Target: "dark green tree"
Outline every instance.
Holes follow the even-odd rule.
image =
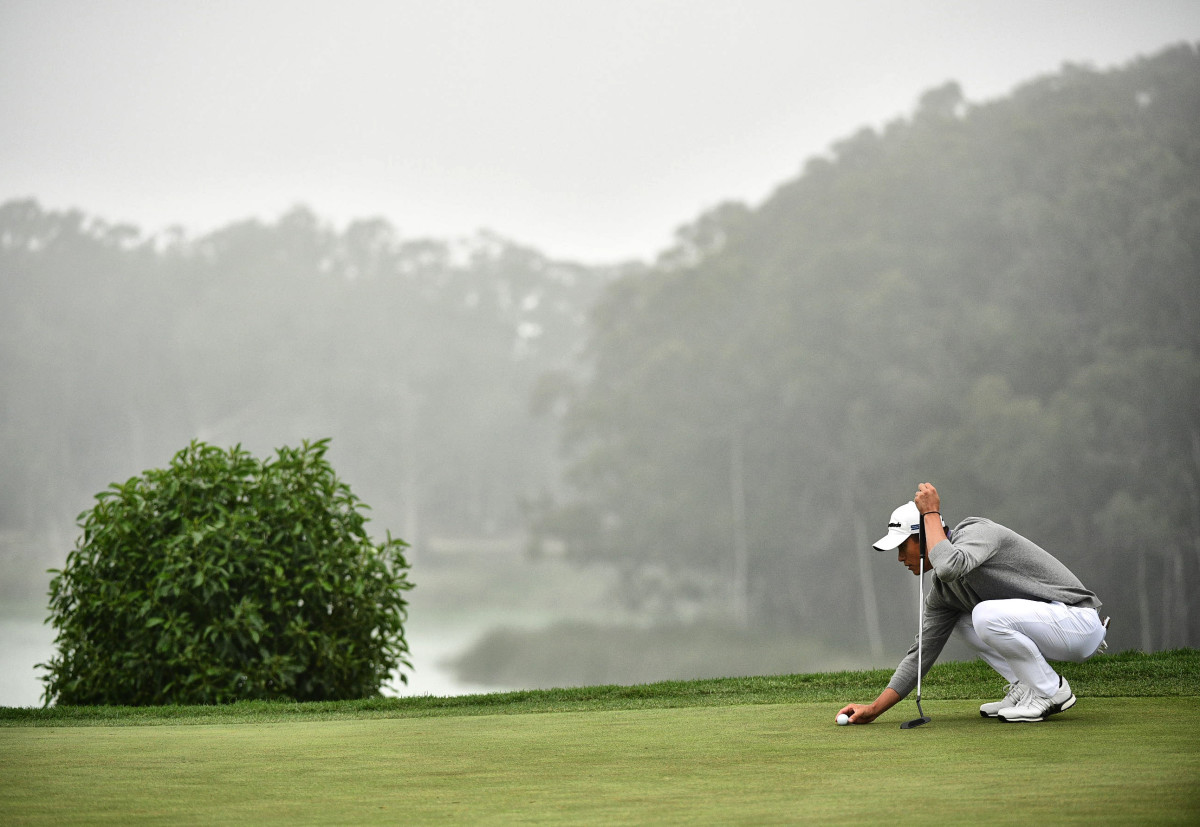
[[[522,529],[521,500],[557,487],[556,419],[530,417],[527,399],[539,375],[556,369],[571,373],[586,309],[607,271],[554,260],[490,234],[452,241],[406,238],[382,219],[357,221],[340,233],[305,208],[292,209],[274,222],[241,221],[194,239],[178,231],[148,237],[75,211],[57,212],[24,199],[0,204],[0,448],[7,469],[0,482],[0,602],[41,592],[46,567],[61,567],[77,515],[105,485],[150,467],[194,438],[221,445],[242,444],[258,454],[318,432],[334,439],[339,470],[351,479],[378,519],[414,545],[413,558],[443,537],[512,536]]]
[[[390,536],[378,545],[367,536],[362,504],[326,461],[327,439],[277,451],[275,457],[260,461],[238,446],[227,451],[196,441],[175,455],[168,469],[148,471],[97,495],[95,505],[78,519],[82,534],[51,583],[50,621],[57,630],[57,655],[47,665],[45,701],[63,704],[208,704],[250,699],[334,700],[373,697],[399,666],[409,666],[405,636],[407,574],[406,543]]]
[[[1145,606],[1136,622],[1113,629],[1112,645],[1176,646],[1195,641],[1198,628],[1181,584],[1196,577],[1200,474],[1200,209],[1200,49],[1190,43],[1106,72],[1071,66],[986,104],[968,104],[954,83],[925,94],[911,117],[842,140],[754,209],[724,205],[697,220],[653,267],[610,284],[592,313],[587,380],[569,392],[565,421],[574,497],[543,510],[538,527],[582,559],[611,558],[630,568],[661,569],[709,582],[714,609],[745,584],[753,622],[811,630],[838,645],[862,645],[862,625],[908,638],[908,607],[885,602],[872,611],[872,527],[923,479],[940,484],[952,519],[978,513],[1006,522],[1055,552],[1114,608]],[[1128,532],[1123,517],[1138,510],[1155,531]]]

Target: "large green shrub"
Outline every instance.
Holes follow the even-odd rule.
[[[384,543],[373,544],[364,529],[363,505],[337,477],[325,457],[328,439],[280,450],[263,462],[238,447],[226,451],[197,441],[175,455],[169,469],[149,471],[98,494],[93,509],[80,515],[81,536],[51,583],[50,608],[59,653],[46,665],[45,703],[145,705],[222,703],[245,699],[325,700],[375,696],[394,669],[410,665],[402,625],[406,619],[407,544],[389,535]]]

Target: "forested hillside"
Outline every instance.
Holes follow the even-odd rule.
[[[331,437],[330,461],[374,510],[375,526],[414,542],[419,563],[425,538],[532,535],[533,546],[624,571],[615,604],[646,608],[640,619],[702,619],[879,658],[912,638],[916,581],[889,556],[869,551],[891,512],[925,479],[939,485],[948,521],[981,514],[1012,526],[1060,556],[1107,604],[1115,648],[1196,645],[1200,614],[1187,603],[1200,577],[1200,51],[1188,44],[1107,72],[1070,66],[990,102],[969,102],[953,82],[923,94],[911,116],[839,141],[759,205],[725,204],[694,220],[655,263],[601,269],[563,263],[489,234],[458,242],[407,238],[382,219],[333,228],[302,207],[271,223],[242,221],[205,236],[156,235],[28,200],[0,204],[0,564],[0,599],[37,592],[71,545],[73,520],[108,483],[160,466],[194,437],[263,454],[278,446]]]
[[[5,461],[0,483],[0,528],[8,594],[42,593],[45,567],[60,564],[73,541],[74,519],[106,485],[165,464],[195,437],[226,447],[241,443],[261,456],[304,439],[332,438],[331,461],[374,512],[374,532],[390,530],[419,546],[428,536],[485,537],[522,532],[521,500],[541,495],[556,477],[556,436],[549,421],[530,416],[530,399],[539,376],[573,366],[587,308],[606,274],[547,259],[535,251],[486,234],[458,242],[406,238],[383,220],[360,221],[338,231],[300,207],[271,224],[243,221],[197,239],[174,234],[154,237],[77,212],[48,212],[33,200],[0,205],[0,449]]]
[[[1200,572],[1200,58],[1194,46],[1182,46],[1107,73],[1074,66],[1024,85],[1002,100],[974,105],[953,82],[924,94],[911,117],[840,141],[757,207],[729,203],[699,218],[651,270],[612,283],[591,315],[588,380],[572,390],[564,423],[576,496],[543,511],[539,530],[564,541],[579,559],[610,559],[639,572],[665,572],[677,605],[720,605],[752,625],[789,628],[878,653],[898,623],[911,636],[910,574],[868,547],[885,529],[887,515],[927,479],[939,486],[950,525],[968,515],[987,515],[1033,538],[1069,564],[1118,617],[1111,638],[1119,646],[1166,647],[1196,642],[1200,613],[1187,605]]]

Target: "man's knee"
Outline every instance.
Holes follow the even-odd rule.
[[[994,601],[985,601],[977,604],[973,607],[971,615],[972,625],[978,634],[982,628],[994,615],[994,611],[991,605]]]
[[[981,602],[972,609],[971,619],[972,625],[977,635],[985,641],[990,641],[997,633],[1001,634],[1011,629],[1009,618],[1010,612],[1005,611],[1004,605],[1007,601],[994,600]]]

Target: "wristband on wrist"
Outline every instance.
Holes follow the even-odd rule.
[[[936,514],[940,516],[941,516],[940,511],[928,511],[930,512],[925,512],[921,514],[922,519],[926,516],[930,515],[931,514]]]

